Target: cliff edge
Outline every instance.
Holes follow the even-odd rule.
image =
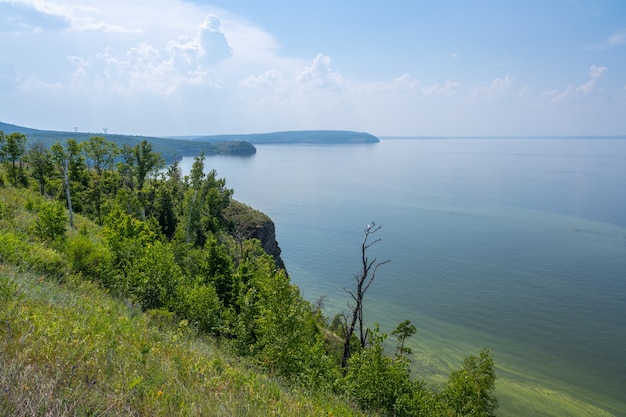
[[[281,250],[276,239],[275,225],[271,218],[265,214],[247,205],[236,200],[231,200],[229,206],[225,209],[224,214],[226,220],[232,223],[232,232],[235,238],[240,240],[255,239],[259,240],[265,252],[273,257],[278,267],[286,271],[285,265],[281,257]]]

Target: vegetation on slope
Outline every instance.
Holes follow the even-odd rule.
[[[2,357],[0,410],[7,414],[42,415],[53,413],[96,415],[190,415],[267,415],[276,412],[292,415],[348,415],[357,413],[350,404],[374,412],[402,416],[492,416],[495,409],[493,357],[486,351],[468,358],[442,387],[432,388],[409,375],[409,353],[400,346],[394,357],[384,351],[385,334],[367,329],[367,342],[352,343],[347,362],[340,342],[347,324],[336,319],[330,327],[319,309],[310,304],[255,239],[242,238],[240,221],[257,222],[263,215],[232,204],[232,192],[214,170],[205,174],[203,154],[196,158],[189,176],[183,176],[175,162],[165,172],[156,169],[160,157],[147,142],[122,149],[98,136],[80,144],[70,140],[45,148],[27,150],[16,137],[0,136],[0,156],[5,172],[0,174],[0,290],[3,306],[0,328]],[[412,334],[408,321],[397,328],[398,342]],[[241,365],[234,365],[234,357],[241,358]]]

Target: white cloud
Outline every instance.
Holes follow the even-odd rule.
[[[612,35],[608,38],[608,41],[609,45],[614,45],[612,46],[626,44],[626,30],[622,30],[622,31],[617,32]]]
[[[329,90],[337,90],[343,87],[344,81],[340,73],[331,68],[331,59],[327,56],[320,54],[318,54],[310,66],[307,67],[297,75],[297,80],[299,81],[301,88],[308,90],[316,90],[320,89]]]
[[[224,34],[221,30],[221,22],[218,16],[210,13],[201,24],[196,36],[192,37],[188,36],[182,36],[176,41],[168,42],[167,49],[172,58],[177,59],[181,59],[187,64],[202,63],[214,65],[231,56],[232,50]]]
[[[285,78],[282,72],[276,69],[272,69],[265,72],[257,76],[251,76],[246,78],[239,83],[239,86],[243,87],[276,89],[282,87],[285,82]]]
[[[195,36],[181,35],[176,41],[169,41],[162,50],[149,41],[144,41],[137,45],[131,47],[121,56],[112,48],[107,48],[91,57],[72,56],[67,59],[77,68],[72,75],[72,85],[84,87],[91,83],[94,88],[109,88],[118,93],[125,95],[135,93],[172,94],[187,86],[216,88],[219,84],[211,73],[210,69],[231,55],[231,49],[221,28],[220,18],[210,13],[199,26]]]
[[[490,98],[495,98],[510,92],[514,83],[515,79],[512,75],[508,74],[503,78],[497,78],[492,81],[489,85],[485,86],[479,86],[474,89],[474,95],[487,97]]]
[[[547,95],[552,97],[554,101],[561,101],[566,99],[588,95],[592,93],[596,90],[598,81],[603,75],[607,71],[607,67],[601,67],[592,65],[589,72],[591,78],[586,82],[578,86],[570,85],[562,91],[555,90],[544,93]]]
[[[413,80],[410,74],[405,73],[389,82],[380,82],[365,84],[360,87],[361,92],[370,94],[375,93],[379,94],[384,93],[413,93],[421,95],[442,95],[449,96],[458,92],[462,83],[455,81],[447,81],[443,83],[439,83],[423,86],[419,81]]]

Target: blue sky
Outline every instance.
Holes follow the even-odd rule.
[[[365,131],[382,136],[626,135],[626,0],[540,0],[334,1],[153,0],[149,2],[113,0],[0,0],[0,121],[43,129],[97,132],[156,135],[246,133],[309,129],[340,129]]]

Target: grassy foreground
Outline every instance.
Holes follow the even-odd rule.
[[[114,297],[99,285],[69,273],[67,262],[57,250],[25,237],[32,231],[36,214],[24,208],[39,198],[31,190],[3,188],[0,197],[0,416],[273,416],[356,416],[364,415],[345,399],[296,387],[266,373],[247,359],[236,356],[209,337],[200,335],[185,320],[180,321],[171,313],[161,310],[142,312],[141,308],[119,297]],[[76,216],[77,230],[68,229],[70,236],[85,232],[98,240],[97,226],[82,216]]]
[[[347,403],[335,398],[326,397],[283,385],[278,381],[255,370],[251,365],[226,353],[209,340],[198,338],[185,322],[177,323],[167,314],[159,312],[141,313],[139,309],[111,297],[104,291],[89,282],[74,280],[60,284],[38,274],[18,272],[14,267],[0,265],[0,414],[4,416],[112,416],[116,415],[149,416],[265,416],[278,415],[301,416],[328,416],[361,415]]]

